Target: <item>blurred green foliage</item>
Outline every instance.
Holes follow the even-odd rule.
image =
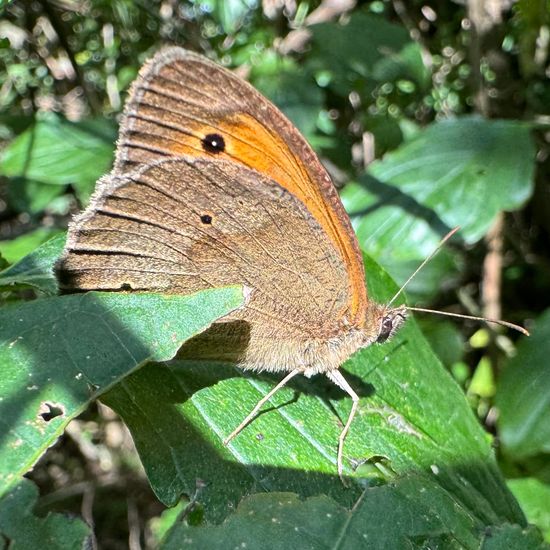
[[[489,295],[497,288],[496,303],[504,318],[535,328],[533,339],[516,346],[516,335],[483,329],[473,335],[476,325],[467,321],[457,329],[433,319],[422,323],[423,332],[464,392],[495,447],[502,467],[529,520],[540,526],[548,540],[550,465],[548,431],[544,420],[550,412],[546,389],[550,373],[547,309],[550,301],[550,154],[550,0],[525,0],[498,4],[493,12],[481,1],[454,2],[385,0],[362,1],[230,0],[177,1],[81,0],[0,1],[0,270],[0,298],[11,306],[52,291],[50,245],[36,250],[44,241],[64,230],[71,216],[90,198],[96,179],[108,171],[113,155],[117,124],[129,86],[144,60],[163,45],[176,44],[202,53],[243,74],[286,113],[313,145],[340,188],[362,247],[402,283],[451,226],[464,227],[458,237],[423,270],[408,289],[411,303],[473,314],[491,311]],[[59,452],[47,453],[32,475],[45,494],[44,512],[66,502],[71,486],[85,481],[95,487],[109,479],[111,494],[118,492],[110,471],[138,486],[143,474],[109,436],[109,426],[119,425],[100,407],[76,423],[82,433],[63,439]],[[146,523],[161,513],[153,496],[145,491],[127,498],[123,490],[114,499],[97,496],[104,509],[93,516],[104,548],[119,547],[121,538],[132,535],[131,506],[139,516],[137,537],[153,547],[168,527],[148,529]],[[188,525],[201,523],[202,513],[189,493],[191,507],[180,512]],[[494,540],[515,536],[504,530]]]

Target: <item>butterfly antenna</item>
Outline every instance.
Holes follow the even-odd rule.
[[[396,299],[403,291],[410,282],[417,274],[439,251],[442,247],[460,228],[460,226],[458,226],[448,232],[435,249],[419,266],[410,276],[400,288],[387,305],[388,309]]]
[[[527,336],[530,336],[530,333],[524,328],[516,324],[505,321],[486,318],[461,314],[421,308],[415,307],[405,306],[405,309],[413,311],[431,313],[440,315],[453,317],[485,322],[497,324],[506,327],[513,329]]]

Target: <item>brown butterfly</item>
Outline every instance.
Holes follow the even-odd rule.
[[[61,286],[66,290],[149,291],[186,294],[213,287],[242,283],[251,290],[247,304],[186,344],[180,353],[187,358],[232,361],[244,369],[287,373],[226,440],[227,444],[254,416],[262,405],[294,376],[323,373],[352,398],[352,409],[339,437],[337,465],[340,478],[343,471],[343,444],[360,400],[338,368],[356,350],[390,338],[406,318],[406,306],[379,305],[367,297],[362,257],[351,225],[328,174],[304,138],[275,106],[239,77],[203,57],[180,48],[163,49],[143,67],[130,92],[118,142],[113,172],[99,180],[90,205],[70,226],[66,249],[58,265]]]

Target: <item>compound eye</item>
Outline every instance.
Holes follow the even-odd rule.
[[[377,341],[379,343],[385,342],[391,334],[393,329],[393,320],[390,316],[383,319]]]

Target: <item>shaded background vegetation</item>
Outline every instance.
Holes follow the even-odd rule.
[[[177,44],[203,53],[236,70],[272,99],[296,124],[319,153],[342,192],[363,246],[401,283],[434,246],[448,222],[415,197],[412,203],[384,183],[384,166],[371,163],[389,153],[389,167],[401,161],[392,155],[431,124],[469,115],[508,120],[530,132],[534,149],[525,134],[510,134],[500,153],[535,155],[521,174],[525,178],[515,187],[505,185],[506,175],[498,172],[499,160],[486,159],[489,172],[480,181],[490,189],[484,203],[494,214],[480,215],[482,227],[467,226],[463,241],[443,251],[411,285],[409,302],[443,309],[504,318],[543,331],[523,353],[523,361],[509,362],[516,351],[517,336],[466,322],[458,324],[436,319],[422,320],[422,327],[437,353],[463,389],[485,430],[493,436],[500,464],[525,512],[550,537],[550,434],[541,427],[544,414],[550,413],[544,385],[526,393],[520,405],[514,399],[522,380],[536,383],[548,375],[547,353],[550,324],[547,311],[550,294],[550,194],[548,189],[550,100],[549,70],[550,4],[544,0],[486,2],[387,1],[357,2],[350,0],[315,2],[232,0],[228,1],[160,2],[43,0],[5,3],[0,24],[0,138],[5,149],[0,166],[0,250],[4,266],[14,262],[65,228],[69,219],[88,199],[98,176],[109,170],[118,120],[127,89],[143,62],[163,44]],[[48,452],[31,475],[41,488],[40,510],[71,509],[94,522],[102,547],[114,548],[141,542],[153,544],[163,506],[152,495],[126,430],[110,409],[98,404],[69,427],[61,442]],[[368,216],[388,205],[404,212],[412,204],[408,219],[389,211],[394,220],[385,236],[371,237],[378,225]],[[429,135],[419,155],[438,143],[452,173],[452,129]],[[472,208],[466,197],[463,204],[442,187],[440,201],[448,211]],[[11,302],[26,295],[4,292],[2,298]],[[507,429],[510,436],[502,451],[498,446]],[[510,126],[490,130],[506,136]],[[478,186],[466,192],[483,194]],[[536,367],[526,367],[526,356]]]

